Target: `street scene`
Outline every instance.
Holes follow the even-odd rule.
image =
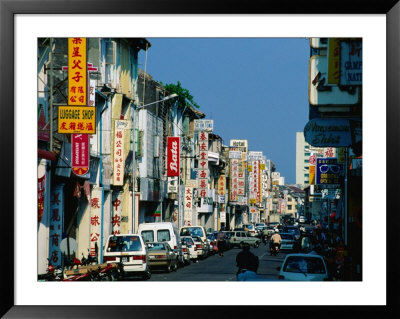
[[[99,38],[38,38],[38,89],[37,100],[38,148],[37,171],[38,175],[37,281],[216,281],[363,281],[362,236],[362,38],[239,39]]]

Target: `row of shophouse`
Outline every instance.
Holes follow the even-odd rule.
[[[333,236],[340,235],[348,249],[349,261],[351,265],[351,280],[362,280],[362,132],[362,38],[310,38],[309,80],[308,87],[309,113],[309,122],[305,125],[304,132],[298,132],[296,138],[296,183],[301,183],[305,192],[304,213],[308,219],[316,220]]]
[[[73,251],[76,257],[95,255],[102,261],[102,248],[109,234],[135,233],[140,223],[167,221],[175,223],[179,227],[186,225],[202,225],[208,230],[231,229],[250,222],[266,221],[287,211],[295,216],[304,204],[304,191],[297,189],[282,189],[283,179],[275,169],[274,164],[261,152],[250,151],[247,140],[230,140],[228,146],[218,134],[218,125],[187,101],[178,104],[178,98],[138,67],[138,52],[151,48],[151,43],[145,38],[40,38],[38,44],[38,273],[44,273],[49,259],[54,266],[62,263],[63,254]],[[83,123],[72,121],[81,118]],[[82,131],[75,130],[80,124]]]

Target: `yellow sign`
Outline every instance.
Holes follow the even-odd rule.
[[[315,185],[315,165],[310,165],[309,168],[309,184],[311,185]]]
[[[332,85],[337,85],[339,84],[340,74],[340,39],[338,38],[330,38],[328,41],[328,69],[327,84]]]
[[[68,38],[68,93],[69,105],[87,105],[87,63],[86,42],[86,38]]]
[[[266,167],[265,163],[261,163],[260,166],[260,170],[265,170],[266,168]]]
[[[96,118],[95,107],[83,106],[59,106],[58,111],[58,133],[62,133],[69,134],[73,133],[94,134],[96,133]]]

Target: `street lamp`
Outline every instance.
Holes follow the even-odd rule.
[[[174,98],[179,96],[178,95],[174,93],[168,96],[167,96],[160,100],[136,107],[136,109],[135,109],[133,104],[131,104],[131,117],[133,133],[133,139],[132,162],[132,226],[131,224],[132,233],[135,233],[136,229],[135,230],[136,218],[135,220],[136,214],[136,196],[135,192],[136,172],[136,147],[135,143],[136,143],[135,131],[136,115],[136,111],[140,109],[142,109],[148,106]]]

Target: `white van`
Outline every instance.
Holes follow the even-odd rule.
[[[144,242],[167,242],[170,246],[177,254],[179,264],[182,265],[184,264],[184,257],[182,249],[181,240],[176,225],[171,222],[157,222],[153,223],[145,223],[139,224],[138,230],[138,234],[142,237]]]
[[[205,242],[207,241],[207,234],[204,226],[185,226],[180,228],[180,236],[197,236],[201,237],[202,241]]]

